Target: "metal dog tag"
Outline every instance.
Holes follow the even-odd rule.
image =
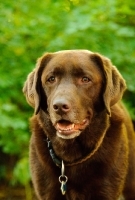
[[[60,188],[63,196],[64,195],[65,195],[67,188],[66,184],[68,179],[66,176],[62,176],[62,174],[59,178],[59,182],[61,183],[61,188]]]
[[[64,164],[62,160],[62,166],[61,171],[62,175],[59,176],[59,181],[61,184],[61,188],[60,188],[63,196],[64,195],[65,195],[67,188],[66,184],[68,180],[67,176],[64,175],[65,169],[64,168]]]
[[[62,181],[61,186],[61,191],[63,195],[65,195],[67,187],[66,186],[66,182]]]

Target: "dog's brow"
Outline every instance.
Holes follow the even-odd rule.
[[[56,75],[63,75],[65,72],[64,68],[61,67],[63,66],[57,66],[59,67],[55,67],[52,71],[52,73],[54,73]]]
[[[72,74],[73,76],[78,78],[84,76],[89,76],[90,79],[93,80],[95,76],[93,78],[93,74],[92,71],[91,71],[87,69],[86,70],[84,66],[80,66],[82,67],[73,68],[72,70]]]
[[[72,69],[72,74],[75,76],[81,76],[85,74],[84,69],[83,71],[82,67],[77,67]]]

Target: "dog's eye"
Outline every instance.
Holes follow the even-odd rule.
[[[83,83],[87,83],[91,81],[90,80],[88,77],[83,77],[82,80]]]
[[[56,79],[55,80],[55,76],[50,76],[52,77],[48,78],[47,82],[54,83]]]

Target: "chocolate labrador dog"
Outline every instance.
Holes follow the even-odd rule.
[[[53,53],[47,53],[38,59],[36,67],[28,76],[24,86],[23,91],[29,104],[34,108],[35,113],[31,120],[31,126],[32,134],[30,144],[30,163],[32,179],[38,200],[118,200],[123,196],[125,200],[135,200],[135,136],[132,123],[128,114],[124,106],[120,103],[123,93],[126,88],[125,82],[121,75],[109,59],[99,54],[84,50],[66,50]]]

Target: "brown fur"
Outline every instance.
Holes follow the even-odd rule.
[[[122,194],[126,200],[135,200],[135,136],[132,123],[128,114],[123,105],[119,102],[126,87],[124,80],[116,68],[112,64],[110,60],[99,54],[84,50],[71,50],[45,54],[38,60],[36,68],[29,75],[24,86],[23,91],[29,104],[35,109],[35,113],[31,120],[32,134],[30,144],[30,163],[32,179],[37,196],[39,200],[118,200]],[[46,140],[47,136],[51,140],[55,154],[64,162],[65,166],[65,173],[68,178],[66,195],[62,195],[60,189],[60,184],[58,179],[61,173],[61,169],[55,165],[49,153]],[[75,124],[73,130],[68,130],[68,125],[70,127]],[[79,161],[79,164],[73,164]],[[103,142],[101,139],[103,136]]]

